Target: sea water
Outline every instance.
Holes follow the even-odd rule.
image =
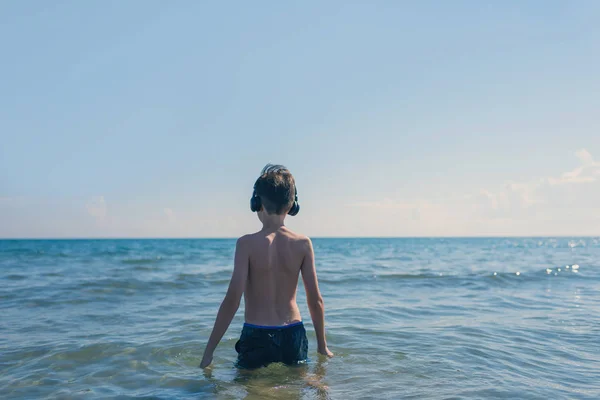
[[[325,301],[328,345],[336,356],[329,360],[317,357],[315,337],[300,281],[298,301],[309,335],[309,363],[295,368],[275,364],[252,372],[234,369],[235,345],[243,322],[243,303],[215,353],[213,369],[204,371],[197,368],[232,271],[235,240],[0,240],[0,398],[34,398],[279,399],[402,399],[499,398],[522,399],[600,399],[600,238],[489,238],[313,239],[320,285]]]

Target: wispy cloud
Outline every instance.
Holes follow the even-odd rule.
[[[97,196],[92,198],[87,202],[86,207],[88,214],[93,217],[99,222],[103,222],[107,215],[107,204],[103,196]]]
[[[559,177],[551,177],[547,179],[547,182],[552,185],[568,184],[573,183],[587,183],[596,181],[600,175],[600,162],[596,162],[590,153],[585,149],[580,149],[575,154],[580,161],[581,165],[570,171],[564,173]]]
[[[600,176],[600,163],[595,162],[590,152],[585,149],[581,149],[574,153],[581,164],[572,170],[563,173],[558,176],[551,176],[527,182],[511,182],[506,184],[502,190],[494,192],[482,190],[478,197],[487,199],[487,212],[494,214],[518,216],[519,212],[534,207],[551,207],[555,205],[566,206],[565,199],[570,197],[572,202],[577,200],[568,194],[574,193],[573,185],[577,185],[596,182]]]
[[[584,166],[600,166],[600,163],[596,163],[593,158],[591,154],[585,149],[580,149],[575,153],[577,157],[581,162]]]
[[[466,221],[500,219],[512,219],[525,220],[536,217],[552,218],[553,212],[569,209],[570,211],[585,204],[588,210],[600,209],[592,200],[600,195],[600,187],[583,185],[600,181],[600,162],[595,161],[590,152],[585,149],[581,149],[574,153],[581,164],[575,168],[556,176],[545,177],[529,181],[519,181],[507,182],[499,189],[493,190],[485,189],[461,195],[449,192],[442,200],[421,199],[405,201],[386,198],[379,200],[353,203],[349,206],[366,208],[404,215],[405,219],[425,221],[462,219]]]
[[[170,208],[164,208],[163,211],[167,218],[169,222],[174,222],[176,217],[174,211]]]

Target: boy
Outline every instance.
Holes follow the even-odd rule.
[[[319,353],[331,357],[332,353],[328,350],[324,330],[324,304],[318,286],[312,243],[307,237],[293,232],[284,225],[286,214],[297,215],[299,208],[294,178],[288,169],[280,165],[267,164],[254,185],[254,192],[250,202],[252,211],[257,212],[263,227],[259,232],[241,237],[236,244],[233,274],[225,297],[221,305],[201,362],[200,367],[205,368],[211,364],[214,350],[229,326],[239,306],[242,292],[245,300],[245,322],[240,338],[235,347],[238,354],[237,366],[243,368],[256,368],[274,362],[282,362],[291,366],[306,361],[308,344],[305,331],[296,301],[296,290],[299,276],[301,272],[306,291],[307,301],[316,334]]]

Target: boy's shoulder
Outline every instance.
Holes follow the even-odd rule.
[[[254,233],[247,234],[238,238],[237,241],[238,246],[245,246],[262,243],[266,238],[264,232],[256,232]],[[311,239],[307,236],[303,234],[297,233],[288,229],[281,234],[285,236],[288,241],[294,242],[302,246],[312,246]]]

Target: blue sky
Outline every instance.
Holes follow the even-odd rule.
[[[288,225],[312,236],[600,235],[600,24],[600,1],[251,2],[133,1],[1,2],[0,7],[0,237],[232,237],[258,229],[257,219],[247,208],[253,182],[264,163],[285,163],[296,176],[302,210]]]

